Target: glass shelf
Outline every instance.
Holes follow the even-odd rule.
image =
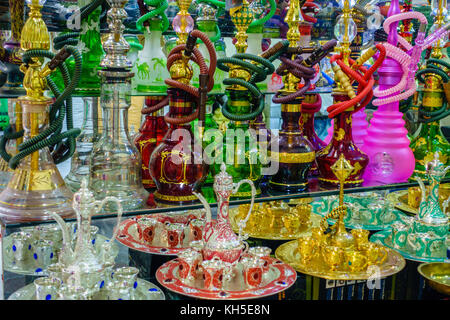
[[[324,189],[319,186],[317,178],[313,178],[309,180],[309,190],[303,192],[290,194],[279,192],[274,192],[267,190],[267,187],[261,186],[262,193],[255,198],[255,203],[274,201],[285,201],[293,199],[326,197],[339,194],[339,188]],[[344,189],[344,194],[360,193],[374,191],[386,191],[390,192],[405,189],[412,187],[419,186],[418,182],[410,182],[391,184],[383,184],[375,182],[371,183],[363,183],[363,185],[358,187],[348,187]],[[188,205],[183,205],[148,207],[137,210],[123,212],[123,217],[130,217],[139,215],[181,211],[199,209],[203,208],[203,204],[199,203]],[[6,225],[7,229],[12,229],[24,226],[29,226],[48,223],[54,223],[53,219],[48,221],[41,221],[18,223],[11,223]],[[98,214],[92,217],[93,220],[99,220],[117,217],[117,212],[112,213]],[[250,203],[250,199],[236,199],[229,202],[230,207],[233,206]],[[208,204],[213,208],[217,207],[217,202],[212,202]],[[450,178],[445,178],[440,183],[450,183]],[[212,185],[208,186],[203,186],[202,189],[209,188],[212,193]],[[76,221],[76,218],[71,218],[64,221]],[[423,183],[427,185],[428,181]]]

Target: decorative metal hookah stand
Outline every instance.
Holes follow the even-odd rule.
[[[100,64],[103,68],[99,73],[102,79],[101,94],[100,100],[103,111],[103,130],[101,138],[94,145],[90,159],[90,173],[89,186],[98,201],[106,197],[113,196],[119,200],[124,210],[130,210],[142,208],[147,200],[148,194],[142,186],[141,173],[141,157],[138,151],[130,139],[128,129],[128,110],[131,100],[131,80],[133,74],[130,70],[132,66],[126,55],[130,48],[122,33],[124,29],[122,21],[127,15],[124,9],[127,0],[112,0],[108,1],[111,8],[108,12],[108,17],[110,33],[103,41],[103,47],[106,54]],[[104,207],[103,211],[114,211],[118,209],[113,205],[109,204]]]

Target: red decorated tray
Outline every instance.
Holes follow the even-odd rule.
[[[269,258],[269,271],[264,273],[262,284],[254,288],[247,288],[244,290],[210,290],[202,288],[204,280],[200,278],[190,285],[183,283],[178,274],[178,270],[180,263],[178,259],[171,260],[163,264],[156,272],[156,277],[159,283],[167,289],[176,293],[187,296],[200,299],[217,300],[240,300],[255,299],[270,296],[286,290],[296,282],[297,274],[293,268],[277,259]]]

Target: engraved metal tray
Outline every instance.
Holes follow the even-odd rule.
[[[297,241],[294,240],[284,243],[277,248],[275,252],[275,256],[291,266],[297,271],[304,274],[326,279],[335,280],[366,280],[374,278],[382,278],[390,276],[399,272],[404,268],[406,263],[404,258],[398,253],[392,249],[388,249],[388,256],[385,262],[378,266],[377,270],[369,267],[366,271],[357,272],[343,271],[331,271],[325,263],[314,263],[314,261],[305,266],[301,261],[301,257],[297,250]],[[312,268],[313,266],[317,268]]]
[[[180,263],[178,259],[171,260],[162,265],[156,272],[156,277],[159,283],[167,289],[176,293],[187,296],[199,299],[218,300],[240,300],[255,299],[273,295],[287,289],[296,282],[297,274],[293,268],[279,260],[271,258],[268,271],[263,273],[262,284],[255,288],[247,288],[243,290],[237,282],[232,280],[229,286],[230,290],[209,290],[204,288],[204,281],[201,276],[193,283],[189,285],[182,282],[178,274],[178,270]]]
[[[391,237],[392,235],[390,230],[384,230],[374,234],[370,237],[370,241],[372,242],[381,244],[398,252],[406,259],[418,262],[445,262],[450,263],[450,259],[443,258],[421,257],[417,256],[413,253],[408,250],[406,247],[405,250],[401,249],[394,248],[392,244]],[[450,244],[449,238],[447,238],[447,244]]]
[[[282,229],[271,230],[268,232],[258,232],[246,229],[244,229],[243,233],[248,233],[249,237],[258,239],[269,240],[293,240],[310,233],[311,228],[319,226],[320,221],[322,218],[321,216],[316,214],[311,210],[310,220],[308,224],[300,226],[297,232],[293,233],[288,233],[285,227],[280,228]],[[234,232],[238,233],[239,229],[237,223],[238,207],[229,209],[229,218],[231,226]]]
[[[137,283],[135,295],[135,300],[165,300],[165,296],[159,287],[148,281],[138,278]],[[32,283],[12,293],[8,300],[36,300],[35,293],[35,287],[34,283]],[[103,289],[91,300],[107,300],[107,289]]]

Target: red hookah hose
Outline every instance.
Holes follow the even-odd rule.
[[[316,93],[314,95],[316,98],[314,102],[313,103],[309,103],[303,102],[301,108],[302,112],[307,113],[311,113],[313,114],[319,111],[321,107],[322,103],[321,95]]]
[[[207,48],[210,56],[210,64],[209,69],[201,53],[197,48],[193,47],[193,55],[189,58],[200,66],[200,74],[206,74],[209,76],[207,88],[208,93],[213,88],[214,84],[214,77],[213,77],[216,66],[216,55],[213,43],[212,43],[207,35],[197,30],[193,30],[190,34],[192,36],[201,39]],[[165,79],[165,83],[170,86],[178,88],[185,91],[199,99],[199,89],[172,79]],[[181,44],[172,49],[172,50],[169,54],[167,62],[167,69],[169,70],[173,63],[183,57],[182,51],[186,50],[186,44]],[[170,124],[181,124],[190,122],[198,118],[199,112],[198,108],[195,112],[188,116],[181,118],[174,118],[167,114],[164,116],[165,121]],[[142,109],[141,113],[143,114],[154,113],[169,104],[169,97],[167,96],[159,103],[153,106]]]
[[[313,24],[317,22],[317,19],[306,14],[308,12],[310,12],[315,13],[315,12],[314,8],[318,8],[320,7],[311,0],[307,0],[307,2],[303,5],[301,10],[300,11],[303,18],[306,22],[313,23]],[[305,13],[304,11],[305,9]]]
[[[351,79],[350,82],[354,81],[358,82],[357,93],[355,97],[343,102],[336,103],[327,108],[329,118],[332,118],[352,107],[356,106],[352,113],[356,112],[365,107],[371,100],[373,96],[373,88],[375,81],[372,76],[375,71],[382,63],[386,55],[386,50],[383,45],[380,43],[375,46],[379,50],[379,55],[375,62],[368,70],[363,65],[356,65],[354,60],[350,58],[348,59],[350,66],[357,66],[357,70],[355,70],[346,65],[342,60],[342,53],[332,56],[330,60],[330,63],[336,62],[344,73]],[[358,71],[362,73],[361,75]]]

